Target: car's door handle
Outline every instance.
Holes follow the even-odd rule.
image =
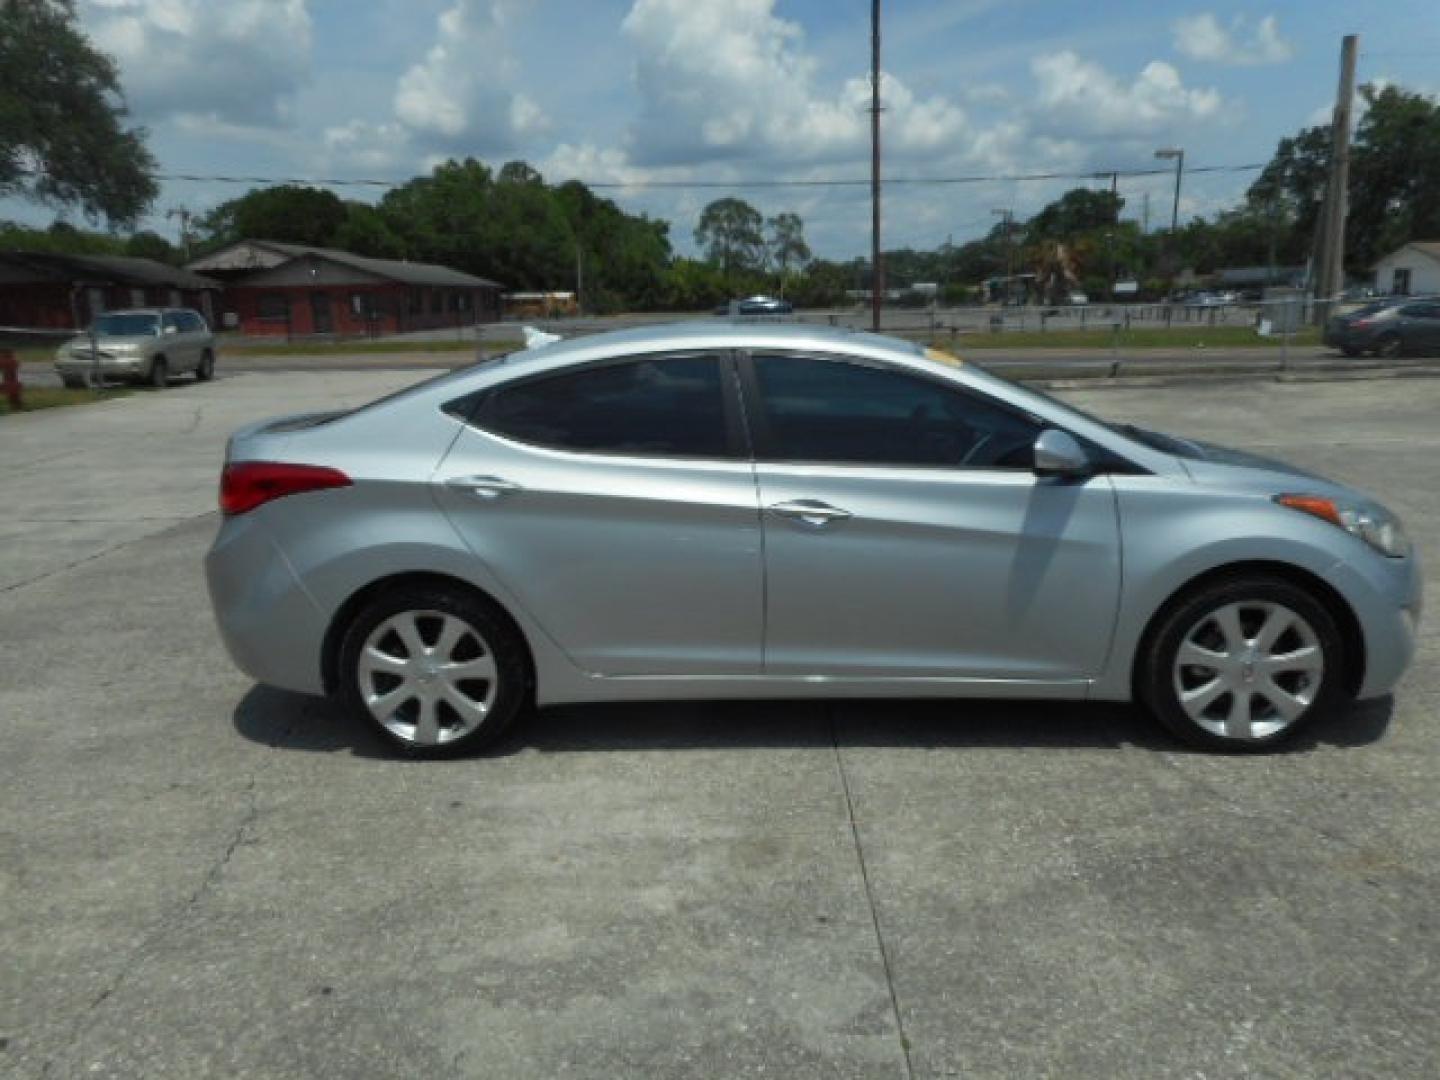
[[[774,504],[768,508],[772,513],[795,520],[812,527],[819,528],[852,517],[850,512],[817,500],[800,499]]]
[[[521,485],[497,476],[489,475],[472,475],[447,478],[444,482],[447,487],[467,491],[486,499],[494,499],[506,494],[522,490]]]

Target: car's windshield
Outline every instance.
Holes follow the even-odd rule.
[[[134,336],[155,335],[157,326],[157,316],[151,313],[113,313],[99,316],[93,322],[93,332],[99,336]]]

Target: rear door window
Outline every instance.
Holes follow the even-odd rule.
[[[727,429],[721,362],[714,354],[636,358],[570,373],[542,376],[499,387],[485,395],[472,419],[477,427],[517,441],[563,450],[622,455],[710,458],[734,457]]]

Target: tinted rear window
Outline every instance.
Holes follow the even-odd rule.
[[[631,455],[653,455],[714,458],[729,456],[720,365],[716,356],[701,355],[634,359],[574,373],[540,377],[502,386],[486,395],[473,421],[483,429],[522,442],[566,450]]]

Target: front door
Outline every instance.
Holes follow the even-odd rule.
[[[724,378],[729,361],[712,355],[667,355],[638,358],[505,384],[484,397],[435,475],[437,497],[469,547],[552,639],[585,671],[609,675],[756,675],[760,672],[763,593],[760,527],[753,468],[742,446],[732,379]]]
[[[312,318],[312,329],[315,334],[327,334],[332,332],[333,324],[330,298],[326,292],[315,292],[311,294]]]
[[[757,406],[749,410],[760,446],[757,470],[766,549],[766,674],[790,676],[942,677],[1070,681],[1098,674],[1108,653],[1120,586],[1120,552],[1113,486],[1101,475],[1079,483],[1038,478],[1031,472],[1031,447],[1041,425],[1012,408],[949,384],[883,366],[815,357],[757,354],[747,383]]]

